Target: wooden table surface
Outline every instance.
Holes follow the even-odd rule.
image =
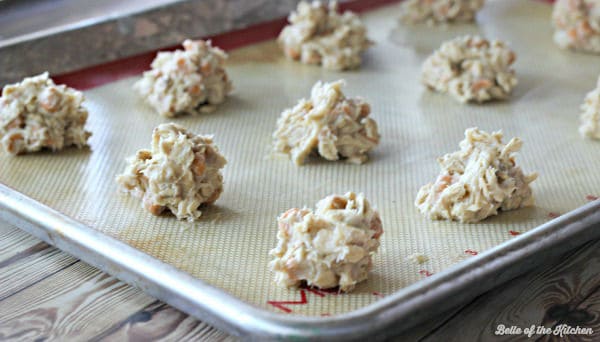
[[[0,340],[120,341],[125,340],[137,341],[160,340],[176,341],[187,340],[232,340],[236,339],[163,303],[12,226],[0,222]],[[453,341],[528,340],[526,336],[520,335],[494,336],[498,325],[526,327],[533,325],[555,327],[561,324],[592,328],[594,335],[568,336],[571,341],[600,341],[600,240],[592,241],[554,261],[479,296],[475,299],[397,337],[400,341]],[[529,340],[559,340],[554,336],[538,335]]]

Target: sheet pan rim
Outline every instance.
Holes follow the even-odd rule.
[[[381,300],[354,311],[329,317],[287,316],[256,307],[178,269],[69,217],[26,196],[4,184],[0,184],[0,218],[15,224],[20,228],[106,272],[196,317],[234,334],[272,339],[286,337],[316,338],[321,337],[344,339],[376,334],[387,334],[398,329],[385,330],[402,319],[413,316],[403,328],[407,328],[417,322],[412,314],[436,303],[472,283],[500,272],[492,283],[496,284],[527,271],[523,268],[506,272],[506,268],[541,251],[553,249],[554,253],[564,252],[585,242],[600,237],[600,230],[594,231],[593,226],[600,224],[600,201],[594,201],[461,263],[450,267],[439,273],[404,288]],[[468,295],[472,297],[488,289],[482,286]],[[454,298],[451,302],[459,302],[465,299],[465,295]],[[105,248],[119,250],[118,255],[109,253]],[[530,268],[538,262],[530,262]],[[435,308],[450,306],[446,304]]]

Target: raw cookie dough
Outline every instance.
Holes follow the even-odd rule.
[[[461,103],[472,102],[480,103],[491,100],[507,98],[517,83],[514,71],[511,67],[516,58],[515,53],[507,47],[504,42],[496,40],[491,42],[476,36],[467,35],[446,42],[425,61],[422,68],[422,81],[430,89],[443,93],[448,93]]]
[[[345,292],[351,291],[357,283],[367,279],[368,273],[372,267],[371,255],[375,253],[379,246],[379,239],[383,232],[381,220],[378,212],[374,210],[362,194],[349,192],[344,195],[330,195],[317,203],[316,211],[306,208],[301,209],[293,208],[278,216],[278,246],[269,253],[276,258],[270,262],[270,267],[276,274],[275,280],[279,285],[288,287],[299,286],[304,282],[308,285],[323,289],[336,288]]]
[[[330,2],[328,6],[319,1],[314,1],[310,4],[303,1],[298,4],[297,11],[290,14],[288,19],[291,24],[285,27],[281,32],[278,38],[279,43],[287,57],[294,60],[299,60],[303,63],[310,64],[319,64],[328,69],[338,70],[353,69],[359,67],[361,63],[361,55],[372,43],[366,36],[366,29],[357,15],[348,11],[340,15],[338,11],[337,1]]]
[[[506,211],[533,205],[534,200],[529,184],[537,178],[537,174],[525,175],[519,166],[515,164],[514,155],[522,146],[522,141],[518,138],[513,138],[505,146],[502,142],[502,132],[495,132],[491,134],[476,128],[468,128],[465,133],[465,138],[460,144],[461,150],[444,156],[437,160],[442,170],[434,183],[429,183],[420,189],[416,198],[415,205],[422,214],[433,220],[443,219],[471,223],[480,221],[490,216],[498,214],[498,210]]]
[[[88,110],[81,105],[85,98],[81,92],[63,85],[56,85],[46,72],[37,76],[25,78],[22,82],[5,86],[0,97],[0,142],[3,150],[13,155],[39,151],[44,148],[57,151],[70,146],[81,148],[87,145],[87,140],[92,134],[84,129],[88,114]]]
[[[553,22],[555,28],[554,39],[555,43],[564,49],[570,49],[593,53],[600,53],[600,0],[556,0],[552,16]]]
[[[171,123],[160,125],[153,130],[151,150],[139,150],[136,155],[128,160],[129,164],[123,174],[119,175],[116,179],[122,191],[142,199],[142,206],[154,215],[160,215],[166,208],[179,219],[196,220],[201,216],[200,205],[213,203],[217,200],[223,190],[223,178],[220,170],[226,163],[225,158],[218,152],[217,147],[213,144],[212,137],[193,134],[181,126]]]
[[[594,139],[600,139],[600,76],[598,80],[597,88],[587,94],[581,108],[583,112],[580,117],[581,123],[579,130],[582,136]]]
[[[367,153],[379,144],[379,136],[376,122],[369,117],[371,107],[361,98],[347,99],[341,91],[344,81],[340,80],[332,83],[318,82],[313,86],[310,99],[301,99],[297,105],[291,109],[286,109],[277,122],[277,128],[273,135],[274,139],[274,149],[278,152],[290,154],[293,161],[298,165],[303,164],[307,156],[314,151],[327,160],[337,160],[341,157],[352,163],[363,163],[368,159]]]
[[[163,117],[173,117],[182,113],[210,112],[225,100],[226,95],[231,91],[232,87],[231,83],[224,68],[224,62],[228,55],[219,48],[212,46],[210,41],[196,40],[198,41],[186,40],[183,43],[184,50],[178,50],[171,52],[159,52],[151,65],[151,70],[144,72],[143,77],[133,86],[139,95]]]
[[[413,23],[426,22],[430,24],[453,22],[470,22],[474,20],[477,12],[484,5],[484,0],[431,0],[427,1],[419,0],[405,0],[401,6],[401,21],[408,23]]]

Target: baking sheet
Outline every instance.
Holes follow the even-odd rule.
[[[490,1],[478,18],[478,25],[462,25],[445,29],[421,27],[407,29],[396,24],[397,6],[386,7],[363,16],[376,45],[366,54],[363,68],[357,72],[336,73],[284,60],[273,41],[231,52],[228,70],[237,90],[215,113],[174,119],[197,133],[214,133],[216,142],[229,161],[224,171],[226,189],[216,206],[205,209],[203,219],[194,225],[177,221],[172,217],[153,217],[141,208],[138,200],[117,194],[114,176],[124,170],[126,157],[149,145],[152,128],[167,120],[159,117],[137,99],[130,86],[137,78],[127,79],[85,92],[90,113],[91,150],[70,150],[55,154],[45,153],[16,157],[0,157],[1,168],[0,181],[33,198],[183,270],[250,303],[275,311],[315,316],[349,312],[499,244],[586,203],[600,193],[600,143],[581,139],[577,131],[579,107],[586,92],[593,88],[600,69],[599,57],[559,51],[551,42],[550,5],[516,0]],[[332,192],[362,191],[381,212],[385,231],[369,280],[348,295],[309,290],[289,290],[276,287],[267,268],[269,250],[276,245],[276,215],[291,207],[310,205]],[[434,179],[438,172],[435,157],[456,150],[465,128],[475,126],[488,130],[504,129],[506,140],[518,135],[526,142],[517,160],[526,172],[538,171],[541,177],[532,184],[537,200],[536,207],[504,213],[481,223],[469,225],[446,222],[431,222],[421,217],[412,204],[419,186]],[[318,80],[332,81],[343,77],[348,84],[344,92],[349,96],[363,96],[370,102],[382,136],[382,143],[371,155],[371,162],[361,166],[315,160],[300,169],[288,161],[270,157],[270,137],[281,110],[293,106],[299,98],[308,96],[312,85]],[[428,92],[419,84],[420,64],[442,41],[467,32],[479,32],[486,37],[506,39],[519,55],[515,66],[520,83],[509,101],[477,106],[463,106],[446,96]],[[405,260],[407,256],[417,251],[426,254],[431,260],[419,266]]]

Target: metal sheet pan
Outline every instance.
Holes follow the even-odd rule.
[[[550,8],[537,2],[490,1],[476,25],[438,29],[397,27],[395,19],[398,7],[392,6],[366,14],[365,20],[377,45],[367,53],[364,68],[357,72],[333,73],[283,60],[273,41],[232,52],[228,68],[238,90],[215,114],[176,119],[194,131],[215,134],[215,140],[231,163],[225,170],[226,191],[215,207],[206,209],[204,220],[192,227],[168,217],[153,218],[141,209],[137,200],[117,195],[113,177],[125,167],[124,158],[149,143],[151,128],[163,121],[136,99],[130,89],[134,77],[86,91],[92,132],[91,151],[68,150],[54,155],[42,153],[14,158],[1,156],[0,216],[52,244],[197,317],[233,333],[258,339],[287,337],[354,338],[391,335],[532,268],[537,263],[600,236],[600,201],[587,203],[586,196],[600,193],[598,143],[580,139],[576,130],[577,107],[599,73],[596,57],[561,52],[554,47],[545,29]],[[266,267],[268,250],[275,244],[275,215],[291,206],[310,205],[329,193],[350,189],[364,192],[381,210],[386,231],[371,277],[352,294],[338,295],[275,288]],[[526,144],[518,160],[526,170],[541,172],[534,184],[537,207],[507,213],[475,225],[427,221],[411,206],[418,187],[436,176],[435,156],[454,150],[465,128],[474,125],[489,130],[503,128],[507,136],[520,136]],[[358,166],[315,161],[300,169],[288,161],[268,158],[270,135],[280,111],[306,95],[314,81],[346,78],[348,96],[362,95],[372,103],[374,118],[380,123],[383,139],[368,165]],[[517,70],[521,83],[510,101],[482,106],[461,106],[443,95],[428,93],[417,83],[421,60],[444,39],[470,30],[509,40],[519,55]],[[429,264],[415,267],[403,259],[413,252],[424,252],[432,258]],[[285,314],[271,302],[291,302],[292,315]],[[544,50],[546,58],[540,61],[538,52]],[[562,74],[551,72],[560,66]],[[515,238],[510,231],[523,233]]]

